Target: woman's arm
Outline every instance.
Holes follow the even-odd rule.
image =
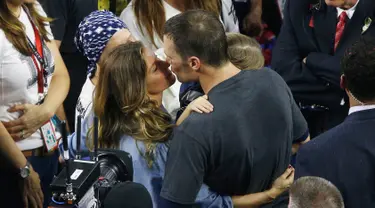
[[[50,118],[56,113],[57,109],[61,106],[67,95],[69,90],[70,82],[69,75],[67,71],[66,67],[61,56],[56,44],[52,41],[46,44],[52,53],[53,57],[55,61],[55,70],[48,91],[48,93],[42,105],[46,110],[49,114]]]
[[[288,189],[293,182],[294,180],[294,172],[295,172],[293,167],[289,166],[289,168],[278,178],[275,181],[270,189],[266,191],[242,196],[233,196],[232,199],[235,208],[236,207],[240,207],[238,208],[245,207],[247,208],[252,207],[257,207],[261,205],[266,204],[271,202],[280,195]]]
[[[10,135],[1,122],[0,123],[0,151],[1,155],[5,157],[5,158],[16,170],[25,167],[27,163],[27,159],[26,159],[21,151],[17,146]],[[21,175],[20,180],[22,185],[20,189],[21,194],[23,195],[23,199],[26,206],[30,204],[30,207],[42,207],[43,201],[43,194],[40,186],[40,182],[38,174],[30,166],[30,175],[26,178],[21,181]]]
[[[212,112],[214,107],[213,106],[208,100],[207,94],[203,96],[199,97],[190,103],[183,112],[177,121],[176,124],[178,126],[189,116],[191,112],[204,113],[208,113]]]
[[[21,168],[25,166],[27,162],[27,161],[23,154],[17,146],[3,125],[1,121],[0,123],[0,151],[12,165],[16,168]]]

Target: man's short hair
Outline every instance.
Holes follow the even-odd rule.
[[[375,38],[370,36],[362,36],[360,40],[347,50],[342,60],[341,64],[343,72],[345,76],[346,82],[346,87],[353,95],[357,99],[362,102],[371,101],[375,101]]]
[[[330,182],[322,178],[318,177],[312,177],[303,177],[299,179],[291,186],[290,191],[290,203],[289,208],[314,208],[318,207],[331,208],[344,208],[344,204],[342,196],[339,190]]]
[[[218,67],[227,62],[228,60],[227,51],[228,49],[225,31],[223,26],[218,17],[214,13],[202,10],[191,10],[175,16],[171,18],[165,23],[164,34],[174,42],[176,52],[184,59],[185,59],[191,56],[197,56],[203,63],[213,67]]]

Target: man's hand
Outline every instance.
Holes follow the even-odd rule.
[[[263,30],[263,26],[262,22],[261,15],[256,13],[257,12],[251,12],[244,18],[243,23],[243,28],[245,32],[245,33],[251,37],[256,37],[260,36]]]
[[[38,175],[31,167],[30,171],[30,175],[26,178],[21,180],[20,183],[20,190],[23,197],[25,208],[43,208],[43,203],[44,197],[41,188],[40,184],[40,180]]]
[[[10,112],[15,112],[19,111],[23,113],[21,117],[15,120],[8,122],[2,122],[6,128],[9,133],[15,141],[19,141],[23,139],[27,138],[37,131],[40,127],[44,125],[53,115],[53,113],[50,113],[43,105],[23,104],[21,105],[16,105],[7,110]]]
[[[307,57],[306,57],[303,59],[303,63],[306,64],[306,61]]]

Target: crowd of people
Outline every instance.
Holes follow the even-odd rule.
[[[10,207],[48,207],[51,200],[50,182],[64,165],[58,123],[67,121],[69,155],[75,157],[77,139],[81,144],[81,150],[88,155],[94,148],[94,116],[99,120],[98,141],[99,147],[124,151],[131,155],[133,164],[133,180],[113,187],[103,205],[110,208],[122,207],[167,208],[201,207],[224,208],[238,207],[341,208],[373,208],[375,204],[375,101],[375,1],[371,0],[273,0],[142,0],[120,1],[0,0],[0,150],[1,202]],[[78,127],[77,119],[82,119],[82,124]]]

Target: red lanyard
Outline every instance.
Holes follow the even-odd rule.
[[[43,95],[44,91],[44,82],[46,81],[44,76],[45,64],[46,64],[44,59],[43,50],[43,46],[41,37],[38,30],[33,22],[29,16],[30,20],[31,24],[32,24],[35,36],[35,45],[31,42],[29,38],[28,39],[29,45],[31,48],[33,53],[32,56],[31,56],[38,73],[37,79],[38,81],[38,93]],[[38,59],[40,65],[38,65],[37,60]]]

